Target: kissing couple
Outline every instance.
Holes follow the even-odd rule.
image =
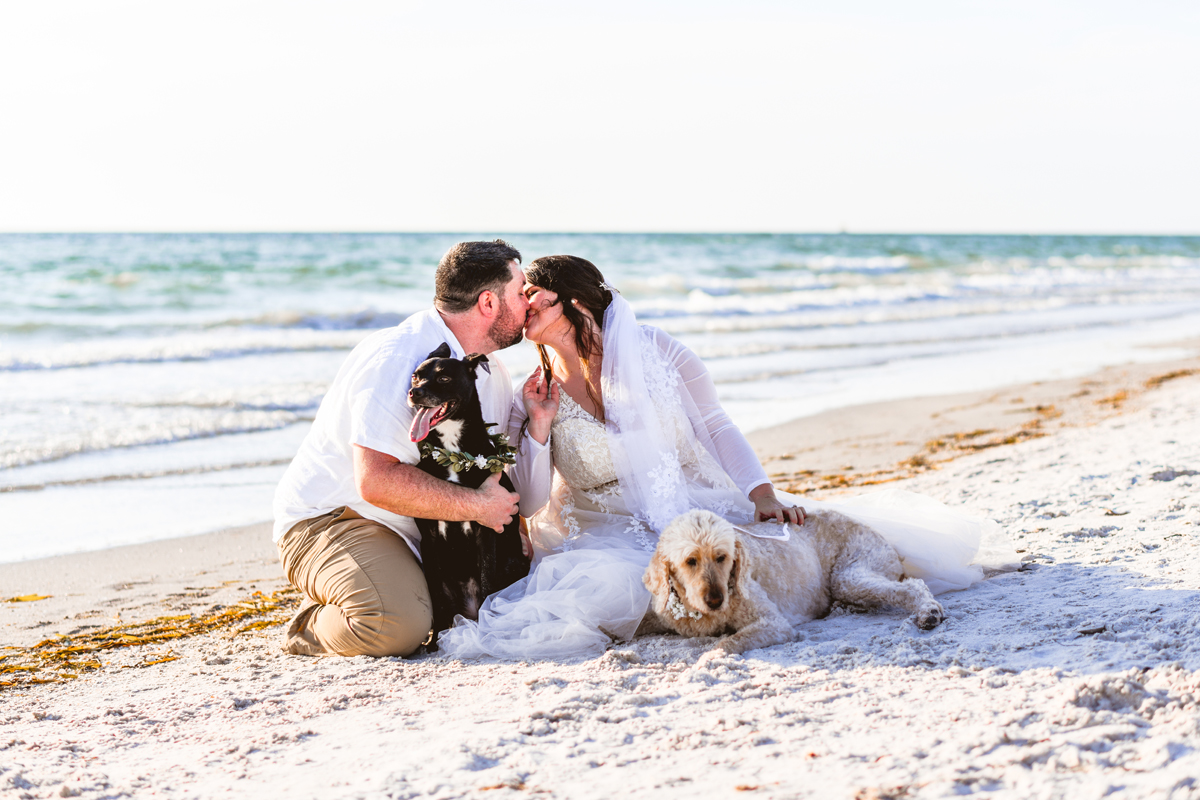
[[[722,408],[712,379],[699,356],[660,329],[639,324],[629,304],[590,261],[573,255],[534,258],[522,272],[521,253],[503,241],[457,243],[442,258],[436,270],[434,307],[366,338],[350,354],[325,395],[311,429],[276,490],[274,537],[286,575],[305,597],[285,636],[285,652],[310,655],[410,655],[426,640],[432,617],[430,597],[420,565],[420,537],[414,518],[475,522],[498,531],[517,514],[527,518],[534,557],[530,575],[485,600],[477,621],[464,620],[440,634],[438,648],[450,657],[555,658],[601,654],[612,642],[633,638],[652,600],[641,580],[661,533],[674,518],[690,510],[707,509],[738,525],[764,519],[803,525],[806,515],[797,498],[775,490],[748,442]],[[494,476],[475,490],[433,477],[415,467],[422,456],[409,434],[414,415],[406,400],[413,372],[431,351],[446,343],[455,358],[509,348],[525,338],[536,345],[542,362],[516,392],[505,365],[495,358],[476,380],[484,419],[504,421],[517,451],[510,493]],[[991,522],[959,512],[926,497],[892,489],[824,505],[805,499],[805,506],[834,508],[874,528],[898,550],[907,574],[922,578],[935,593],[966,587],[983,578],[979,562]]]

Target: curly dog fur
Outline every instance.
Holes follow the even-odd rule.
[[[734,654],[794,640],[794,626],[826,616],[835,601],[866,610],[886,605],[899,607],[915,614],[918,627],[929,630],[944,620],[944,610],[921,579],[905,577],[897,552],[872,529],[834,511],[813,512],[802,527],[793,526],[788,542],[738,534],[731,523],[711,512],[698,510],[681,515],[664,530],[642,581],[652,595],[651,611],[657,625],[644,625],[642,630],[665,629],[687,636],[722,636],[715,648]]]

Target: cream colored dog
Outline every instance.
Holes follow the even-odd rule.
[[[664,530],[642,581],[652,594],[652,610],[660,627],[687,636],[723,636],[715,647],[732,654],[794,640],[793,626],[826,616],[835,600],[860,609],[893,605],[915,613],[918,627],[929,630],[944,620],[944,611],[921,579],[905,577],[897,552],[872,529],[834,511],[818,511],[809,515],[803,526],[792,526],[788,542],[738,534],[731,523],[711,512],[698,510],[681,515]],[[643,630],[654,630],[654,625],[643,625]]]

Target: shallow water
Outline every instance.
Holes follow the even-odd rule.
[[[0,535],[0,561],[194,533],[269,518],[272,487],[302,438],[327,385],[350,348],[372,331],[428,306],[437,259],[453,242],[495,234],[262,234],[100,235],[0,235],[0,511],[10,523]],[[642,320],[670,331],[705,358],[732,417],[748,431],[843,405],[1078,375],[1108,364],[1179,357],[1189,352],[1166,345],[1200,335],[1200,237],[1070,237],[1064,236],[522,234],[505,237],[529,258],[564,251],[590,258],[633,304]],[[501,354],[517,376],[534,365],[532,349],[523,344]]]

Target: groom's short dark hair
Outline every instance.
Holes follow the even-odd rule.
[[[517,250],[502,240],[498,239],[490,242],[480,241],[458,243],[450,248],[440,261],[435,276],[435,305],[441,312],[458,313],[473,307],[482,292],[489,290],[501,294],[500,289],[513,278],[508,262],[514,261],[521,262],[521,255]]]

